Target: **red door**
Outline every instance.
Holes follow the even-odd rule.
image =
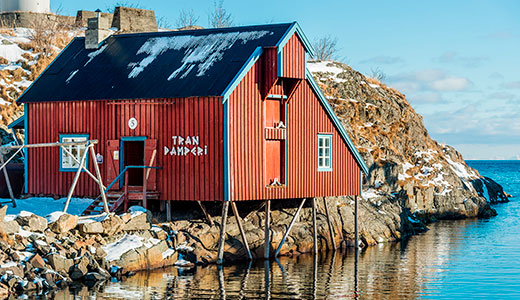
[[[105,185],[108,187],[116,178],[119,174],[119,146],[120,140],[107,140],[107,152],[105,156],[106,157],[105,161],[106,167],[107,172]],[[120,184],[115,184],[113,189],[118,189]]]
[[[157,140],[153,139],[147,139],[143,142],[145,142],[145,146],[144,161],[145,166],[157,166]],[[156,169],[149,169],[149,171],[147,183],[147,189],[150,190],[156,190]]]

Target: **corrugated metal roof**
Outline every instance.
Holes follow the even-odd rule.
[[[148,98],[168,98],[198,96],[220,96],[257,47],[275,47],[294,23],[183,31],[114,35],[106,39],[97,50],[87,50],[84,46],[84,38],[75,38],[17,101],[23,103],[34,102],[84,100],[139,99]]]

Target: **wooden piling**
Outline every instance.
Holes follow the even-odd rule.
[[[325,209],[328,225],[328,227],[330,235],[332,245],[332,249],[335,250],[337,249],[335,240],[333,228],[330,215],[329,212],[327,202],[325,197],[323,197],[323,201]]]
[[[144,208],[147,209],[147,179],[146,174],[147,169],[145,168],[143,168],[143,199],[142,203]]]
[[[208,225],[213,226],[214,223],[212,218],[210,214],[207,211],[201,201],[197,201],[197,202],[201,209],[208,223]]]
[[[358,195],[354,196],[355,201],[354,214],[354,218],[355,236],[355,247],[358,248],[359,246],[358,226]]]
[[[314,197],[312,200],[312,208],[313,226],[313,236],[314,248],[313,246],[314,253],[318,253],[317,236],[317,232],[316,213],[316,201]]]
[[[165,206],[166,212],[166,218],[167,222],[168,222],[172,221],[171,212],[171,200],[167,200],[165,204],[166,208]]]
[[[231,202],[231,204],[232,210],[238,225],[243,242],[249,260],[252,260],[252,256],[247,240],[245,232],[242,225],[241,219],[238,212],[235,202]]]
[[[280,243],[275,252],[274,257],[276,258],[281,250],[281,249],[287,238],[290,233],[291,230],[298,217],[301,210],[306,200],[304,197],[301,202],[290,223]]]
[[[85,152],[83,155],[81,159],[80,164],[73,180],[71,187],[69,191],[65,205],[63,212],[65,212],[66,213],[76,186],[80,175],[82,171],[82,166],[84,166],[85,162],[88,152],[88,145],[86,150],[85,148]]]
[[[218,253],[217,264],[222,264],[223,262],[224,249],[226,230],[227,217],[228,213],[229,201],[224,201],[223,204],[222,210],[221,227],[219,241],[219,246]]]
[[[108,205],[108,203],[105,192],[105,188],[103,184],[101,174],[99,168],[99,167],[93,146],[87,148],[87,151],[90,151],[93,162],[94,167],[100,191],[104,209],[105,213],[109,213],[110,211]]]
[[[270,238],[270,208],[271,204],[270,200],[266,200],[265,211],[266,216],[265,217],[265,232],[264,251],[264,259],[268,260],[269,258]]]

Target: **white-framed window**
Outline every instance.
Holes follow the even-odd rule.
[[[332,134],[318,134],[317,145],[317,153],[318,171],[332,171]]]
[[[79,167],[79,163],[86,150],[86,144],[82,145],[68,145],[64,146],[70,154],[76,158],[78,162],[77,162],[67,153],[60,148],[60,171],[67,172],[76,171]],[[65,135],[60,135],[60,143],[83,142],[89,140],[89,135],[85,134],[72,134],[68,135],[64,134]],[[85,161],[85,167],[88,168],[88,156]]]

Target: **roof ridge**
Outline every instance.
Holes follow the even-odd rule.
[[[202,29],[180,30],[174,30],[164,31],[150,32],[128,33],[114,34],[110,36],[120,38],[142,36],[152,36],[157,35],[157,36],[180,35],[187,35],[191,33],[209,33],[230,32],[248,29],[273,27],[286,25],[290,26],[297,22],[293,22],[283,23],[267,24],[251,25],[228,27],[220,28],[206,28]]]

